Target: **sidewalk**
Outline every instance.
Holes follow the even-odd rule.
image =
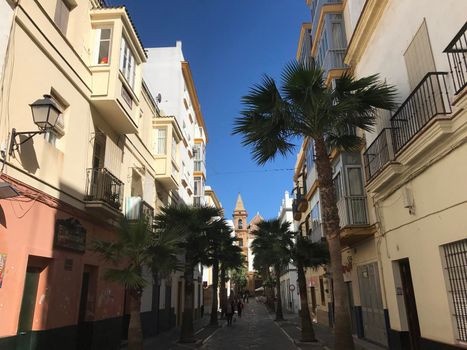
[[[276,322],[290,337],[296,341],[297,346],[301,349],[333,349],[334,337],[332,328],[313,323],[313,327],[316,337],[319,342],[318,344],[302,343],[299,342],[301,332],[299,315],[294,314],[284,314],[285,321]],[[355,350],[386,350],[387,348],[374,344],[362,339],[360,339],[354,336]]]
[[[213,327],[209,326],[209,321],[210,315],[206,314],[201,318],[194,321],[194,330],[197,343],[185,344],[178,343],[180,335],[180,327],[175,327],[172,329],[161,333],[154,337],[144,339],[144,350],[153,350],[158,349],[171,350],[194,349],[199,348],[206,339],[218,329],[218,327]],[[122,350],[126,350],[127,348],[126,344],[121,347]]]

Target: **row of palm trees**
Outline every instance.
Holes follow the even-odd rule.
[[[275,285],[277,303],[276,304],[276,321],[284,320],[283,315],[281,299],[280,277],[282,272],[291,262],[296,266],[300,296],[301,340],[303,341],[312,342],[316,340],[308,307],[306,288],[305,267],[316,268],[328,264],[329,258],[327,244],[323,242],[314,243],[300,235],[299,233],[291,231],[289,222],[282,222],[278,219],[273,219],[260,222],[252,233],[255,237],[251,245],[254,256],[254,267],[262,276],[264,281],[271,281],[273,278],[274,283],[264,283],[268,304],[272,304],[274,292],[272,287]],[[271,272],[274,274],[272,279]]]
[[[354,346],[351,330],[350,316],[348,312],[345,284],[343,278],[339,218],[329,149],[337,149],[347,151],[360,150],[363,143],[361,138],[355,134],[352,130],[372,131],[375,124],[378,109],[394,110],[396,106],[396,89],[379,80],[377,75],[355,79],[351,74],[346,73],[331,84],[326,84],[323,70],[312,60],[306,63],[293,62],[286,66],[282,75],[282,86],[278,87],[273,77],[265,76],[260,84],[254,85],[242,101],[245,108],[235,122],[234,133],[243,135],[243,145],[251,147],[253,158],[260,164],[264,164],[279,155],[285,156],[295,151],[294,138],[311,138],[314,142],[314,155],[320,194],[322,220],[330,254],[330,262],[334,288],[335,338],[335,350],[353,350]]]
[[[147,285],[161,280],[177,270],[183,271],[184,282],[184,305],[181,329],[180,342],[195,342],[193,323],[194,299],[194,285],[193,280],[195,267],[200,263],[206,266],[212,266],[213,271],[212,306],[210,324],[217,325],[217,297],[219,277],[221,281],[221,301],[227,298],[225,287],[229,270],[241,268],[243,261],[241,250],[231,236],[232,230],[223,218],[221,210],[211,207],[198,207],[181,204],[161,208],[153,223],[149,223],[147,217],[136,221],[130,221],[124,218],[120,223],[116,239],[112,241],[93,241],[93,249],[107,261],[111,263],[113,267],[106,270],[104,277],[122,284],[126,290],[129,301],[130,320],[128,330],[128,350],[143,350],[143,339],[140,314],[142,292]],[[153,276],[148,276],[147,271],[151,272]]]

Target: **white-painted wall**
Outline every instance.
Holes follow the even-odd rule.
[[[14,11],[6,0],[0,1],[0,19],[1,17],[0,24],[0,82],[2,82],[3,78],[4,62],[5,64],[6,53],[10,36],[11,27],[12,23],[13,15]]]
[[[300,306],[300,301],[298,291],[298,287],[296,267],[291,263],[289,262],[288,271],[280,277],[281,283],[284,287],[281,296],[282,300],[282,304],[288,312],[298,313]],[[292,204],[293,200],[290,196],[288,191],[285,191],[280,208],[278,214],[278,219],[282,222],[289,222],[291,225],[290,229],[295,230],[294,220],[293,219]],[[292,292],[289,288],[290,285],[293,285],[294,290]]]
[[[147,48],[148,60],[144,68],[143,74],[146,82],[153,96],[157,96],[161,93],[161,102],[158,104],[162,114],[168,116],[174,116],[178,123],[188,146],[186,146],[181,141],[178,146],[180,178],[185,177],[192,191],[194,187],[193,182],[194,161],[189,155],[188,151],[193,149],[195,134],[195,129],[197,129],[197,123],[193,108],[193,104],[190,98],[182,71],[182,63],[185,59],[183,54],[181,42],[178,41],[175,47]],[[180,197],[185,204],[193,204],[193,194],[190,195],[184,186],[180,185],[178,192]],[[185,109],[184,98],[188,102],[189,108]],[[192,117],[190,121],[189,113]]]

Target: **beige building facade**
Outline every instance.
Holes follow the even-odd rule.
[[[339,193],[339,181],[345,190],[364,187],[364,191],[353,197],[353,193],[343,193],[353,198],[347,208],[350,212],[339,206],[344,278],[348,287],[349,310],[355,335],[391,349],[452,349],[466,347],[466,293],[465,262],[467,258],[467,223],[463,215],[467,194],[462,184],[467,175],[465,164],[466,119],[465,110],[467,70],[466,4],[458,1],[433,2],[411,1],[342,1],[317,2],[307,1],[312,13],[312,22],[302,26],[297,59],[303,61],[305,57],[305,46],[311,47],[311,54],[328,73],[326,60],[337,41],[334,36],[329,42],[328,53],[319,50],[323,41],[321,26],[326,30],[326,16],[334,15],[331,27],[343,18],[346,47],[336,67],[349,70],[358,78],[378,73],[381,79],[397,87],[399,108],[391,113],[377,110],[377,124],[373,133],[356,132],[366,140],[361,154],[344,155],[342,163],[332,154],[335,178],[339,173],[339,163],[344,165],[343,178],[335,183]],[[314,228],[311,210],[313,195],[307,195],[310,183],[305,180],[310,167],[307,163],[306,148],[311,141],[305,140],[298,158],[295,174],[297,189],[294,216],[304,233],[308,232],[312,240]],[[306,274],[311,290],[308,295],[311,312],[318,322],[332,324],[332,282],[324,269]],[[362,185],[355,187],[357,177],[348,172],[355,167],[360,168]],[[303,43],[313,37],[311,45]],[[362,198],[354,208],[356,197]],[[307,191],[298,192],[305,184]],[[328,303],[327,318],[324,313]]]
[[[371,222],[376,224],[378,231],[373,243],[356,248],[360,260],[371,259],[379,262],[381,283],[389,320],[389,343],[391,348],[433,348],[440,349],[463,348],[467,342],[465,311],[467,309],[465,288],[467,281],[464,273],[467,256],[467,222],[464,214],[466,208],[467,188],[461,185],[462,179],[467,177],[466,158],[467,122],[465,90],[467,72],[465,62],[467,52],[466,23],[467,4],[458,1],[430,2],[376,2],[366,1],[355,27],[345,59],[357,77],[378,73],[383,79],[397,88],[400,107],[390,115],[380,113],[375,132],[365,134],[366,148],[363,153],[366,177],[366,189],[369,197]],[[383,51],[384,46],[392,49]]]
[[[0,106],[1,183],[5,192],[0,200],[2,219],[0,230],[0,349],[11,349],[21,345],[28,349],[62,349],[79,339],[82,348],[119,349],[128,323],[128,312],[124,288],[103,278],[104,273],[110,265],[91,251],[94,239],[115,240],[117,223],[125,216],[132,221],[146,215],[150,221],[158,207],[176,202],[186,195],[188,204],[193,204],[196,177],[205,176],[205,154],[195,156],[195,144],[206,145],[207,137],[188,62],[178,62],[180,73],[187,82],[186,95],[192,106],[193,123],[185,127],[172,116],[160,110],[161,101],[143,78],[143,68],[149,59],[125,7],[108,7],[99,0],[34,1],[3,1],[0,10],[2,21],[0,28],[1,89]],[[144,290],[141,312],[144,336],[151,336],[180,322],[183,297],[179,279],[173,276],[168,279],[152,283]],[[30,105],[45,95],[58,107],[60,114],[53,128],[44,133],[35,134],[39,129],[33,121]],[[202,303],[201,269],[200,265],[195,294],[196,314],[200,314]],[[164,142],[156,130],[162,126],[166,128]],[[204,162],[195,173],[195,158]],[[204,194],[204,188],[199,188],[199,195]]]

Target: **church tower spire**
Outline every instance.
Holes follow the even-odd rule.
[[[238,195],[234,212],[239,211],[245,211],[245,210],[242,198],[240,193],[238,193]]]

